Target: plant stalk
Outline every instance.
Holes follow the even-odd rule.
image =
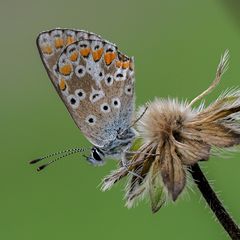
[[[214,191],[211,187],[208,181],[204,175],[199,165],[197,164],[191,166],[190,169],[189,169],[196,184],[211,209],[217,218],[220,223],[229,235],[233,240],[240,240],[240,230],[238,226],[234,221],[230,215],[226,210]]]

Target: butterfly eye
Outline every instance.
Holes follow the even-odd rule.
[[[73,95],[69,95],[67,98],[68,101],[73,109],[74,109],[78,108],[79,104],[79,102],[78,98],[77,98]]]
[[[82,65],[78,65],[75,69],[75,73],[78,78],[81,78],[85,75],[86,71],[85,67]]]
[[[102,161],[103,160],[99,154],[96,148],[95,147],[92,151],[92,155],[94,159],[94,160],[98,161]]]
[[[128,95],[132,95],[132,86],[128,85],[125,87],[125,93]]]
[[[102,112],[107,113],[111,111],[110,107],[107,103],[103,103],[100,107]]]
[[[90,115],[88,116],[87,117],[85,121],[90,125],[93,126],[96,122],[96,117],[94,115]]]
[[[111,86],[113,83],[113,77],[111,75],[107,74],[105,78],[105,83],[107,86]]]
[[[119,99],[117,98],[113,98],[112,101],[112,106],[115,108],[120,108],[121,104]]]

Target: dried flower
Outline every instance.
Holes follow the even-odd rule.
[[[216,78],[208,89],[193,100],[190,104],[176,100],[168,99],[157,99],[148,104],[148,109],[143,115],[137,123],[137,130],[139,134],[130,152],[126,154],[126,158],[121,164],[118,169],[114,171],[107,177],[103,181],[102,189],[107,190],[115,183],[125,176],[129,176],[129,179],[126,190],[126,205],[130,207],[139,199],[145,196],[149,197],[153,213],[158,211],[168,197],[174,201],[177,199],[186,186],[186,176],[188,167],[196,163],[201,160],[208,160],[214,147],[220,148],[227,148],[240,144],[240,125],[238,121],[240,118],[240,90],[235,89],[224,93],[214,102],[205,108],[203,103],[196,109],[191,107],[197,100],[201,99],[216,87],[227,67],[228,55],[227,50],[221,59],[217,69]],[[144,106],[139,111],[139,115],[143,112]]]

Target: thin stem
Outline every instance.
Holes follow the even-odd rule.
[[[190,171],[195,182],[203,196],[207,202],[209,206],[214,213],[218,220],[229,235],[233,240],[239,240],[240,238],[240,230],[238,226],[231,217],[224,207],[214,191],[211,187],[204,175],[199,165],[195,163],[190,169]]]

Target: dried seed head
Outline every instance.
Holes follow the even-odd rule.
[[[129,179],[126,195],[127,206],[131,207],[137,199],[148,196],[150,200],[153,212],[157,212],[168,197],[175,201],[184,189],[186,184],[186,169],[201,160],[207,160],[210,156],[212,147],[217,147],[222,149],[231,147],[240,143],[240,90],[234,90],[224,93],[214,102],[204,109],[203,103],[196,109],[191,109],[191,104],[206,95],[218,83],[227,63],[228,54],[226,53],[221,60],[217,70],[216,78],[210,87],[189,104],[169,99],[158,99],[148,104],[148,109],[137,123],[137,130],[139,134],[139,138],[133,147],[134,155],[126,155],[127,161],[127,165],[120,168],[104,180],[103,189],[109,188],[121,178],[128,175]],[[138,114],[140,116],[144,108],[141,107]]]

